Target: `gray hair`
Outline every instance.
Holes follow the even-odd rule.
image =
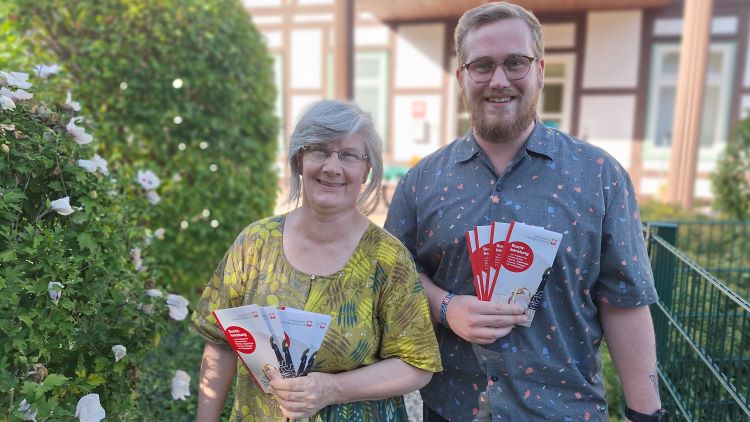
[[[460,65],[466,62],[464,47],[467,34],[476,27],[486,24],[505,19],[518,18],[525,22],[530,29],[533,43],[532,48],[534,56],[541,59],[544,52],[544,42],[540,22],[533,13],[522,7],[508,2],[496,2],[494,3],[489,3],[473,8],[462,15],[455,29],[454,35],[456,54]]]
[[[370,114],[366,112],[356,105],[334,100],[325,100],[313,103],[301,117],[295,127],[290,139],[288,158],[291,171],[290,189],[287,201],[298,203],[301,196],[301,174],[298,157],[302,149],[309,145],[323,144],[358,134],[364,138],[365,150],[371,170],[368,184],[357,199],[357,206],[366,211],[373,207],[376,196],[370,197],[379,189],[383,175],[383,164],[381,148],[381,139],[375,128]]]

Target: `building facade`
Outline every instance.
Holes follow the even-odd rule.
[[[279,135],[279,151],[282,158],[295,120],[306,105],[322,98],[350,98],[371,112],[384,141],[385,164],[403,167],[466,133],[469,117],[458,94],[455,75],[458,64],[453,43],[453,30],[462,12],[485,2],[477,0],[245,0],[245,4],[275,60],[276,83],[280,93],[276,109],[284,124]],[[685,13],[691,2],[703,2],[712,0],[520,0],[516,2],[533,11],[542,22],[545,41],[545,85],[537,111],[544,122],[606,149],[629,170],[639,196],[666,199],[671,172],[681,170],[671,162],[682,35],[686,30]],[[713,0],[711,16],[705,16],[706,26],[705,78],[702,88],[700,128],[690,146],[696,154],[693,196],[699,199],[710,199],[710,175],[734,127],[750,107],[750,0]]]

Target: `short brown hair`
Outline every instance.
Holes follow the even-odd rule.
[[[454,33],[456,52],[458,58],[459,64],[463,64],[466,59],[464,50],[464,44],[468,32],[476,27],[489,23],[505,19],[517,18],[523,20],[528,26],[531,32],[533,43],[532,47],[534,56],[538,58],[542,58],[544,50],[544,42],[540,22],[533,13],[520,6],[503,1],[503,2],[488,3],[474,8],[464,13],[459,20]]]

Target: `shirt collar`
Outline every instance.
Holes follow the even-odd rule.
[[[527,154],[541,155],[551,160],[554,160],[554,154],[557,149],[555,135],[555,131],[547,127],[539,120],[537,120],[533,129],[524,146],[524,152]],[[477,155],[481,149],[471,129],[458,141],[456,153],[456,162],[462,162],[467,161]]]

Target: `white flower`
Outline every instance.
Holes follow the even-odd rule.
[[[172,380],[172,388],[171,393],[174,400],[185,400],[187,396],[190,396],[189,385],[190,380],[190,376],[186,372],[182,370],[177,370]]]
[[[106,413],[100,403],[99,395],[94,393],[82,397],[77,404],[75,416],[78,417],[80,422],[98,422],[106,417]]]
[[[163,297],[163,293],[160,290],[156,289],[147,289],[145,292],[147,296],[152,297]]]
[[[137,247],[130,251],[130,256],[136,271],[139,272],[143,269],[143,266],[141,258],[141,249]]]
[[[36,417],[37,411],[32,411],[31,406],[24,398],[18,408],[18,412],[25,412],[21,416],[21,420],[28,421],[36,421]]]
[[[165,230],[164,228],[160,228],[154,231],[154,237],[155,237],[160,240],[164,240]]]
[[[157,192],[152,190],[146,193],[146,198],[149,203],[153,205],[157,205],[161,200],[161,199]]]
[[[83,145],[92,142],[93,136],[85,133],[85,128],[76,126],[76,124],[81,122],[82,118],[80,117],[72,117],[66,127],[67,131],[74,139],[79,145]]]
[[[109,175],[108,169],[107,162],[103,159],[96,153],[93,158],[89,160],[78,160],[77,164],[81,167],[87,172],[91,173],[99,170],[105,175]]]
[[[10,98],[15,101],[20,101],[27,100],[33,98],[33,94],[26,91],[22,89],[18,89],[14,91],[10,91],[10,90],[4,87],[0,87],[0,94]]]
[[[95,154],[91,161],[95,163],[97,167],[101,172],[102,174],[107,175],[109,174],[108,169],[108,165],[106,161],[101,157],[97,154]]]
[[[76,102],[72,101],[72,96],[70,92],[67,92],[67,94],[65,104],[66,107],[74,111],[80,111],[81,107],[79,102]]]
[[[187,306],[189,303],[185,298],[179,295],[169,294],[167,297],[166,303],[169,309],[169,316],[173,319],[177,321],[181,321],[185,319],[188,314],[188,310]]]
[[[27,73],[13,72],[8,72],[0,71],[0,77],[4,78],[8,86],[24,89],[30,88],[33,85],[27,81],[29,75]]]
[[[51,209],[59,214],[66,216],[72,214],[74,211],[82,209],[79,207],[72,207],[70,204],[70,200],[68,196],[51,201]]]
[[[59,282],[48,282],[48,292],[49,296],[54,303],[57,304],[62,294],[62,290],[65,286]]]
[[[144,170],[146,171],[139,170],[137,173],[137,180],[143,188],[147,190],[151,190],[156,189],[160,185],[160,181],[158,177],[150,170]]]
[[[115,361],[117,362],[121,359],[126,356],[127,352],[125,347],[119,344],[112,347],[112,351],[113,351],[115,357]]]
[[[15,104],[11,98],[4,95],[0,95],[0,108],[3,110],[11,110],[15,109]]]
[[[92,160],[78,160],[77,162],[78,166],[82,168],[87,172],[92,173],[96,171],[98,167]]]
[[[59,72],[60,68],[59,64],[48,65],[41,64],[34,67],[33,69],[39,77],[46,79],[50,76]]]
[[[136,305],[136,309],[137,309],[141,311],[146,315],[151,315],[153,311],[153,304],[144,304],[140,303]]]

